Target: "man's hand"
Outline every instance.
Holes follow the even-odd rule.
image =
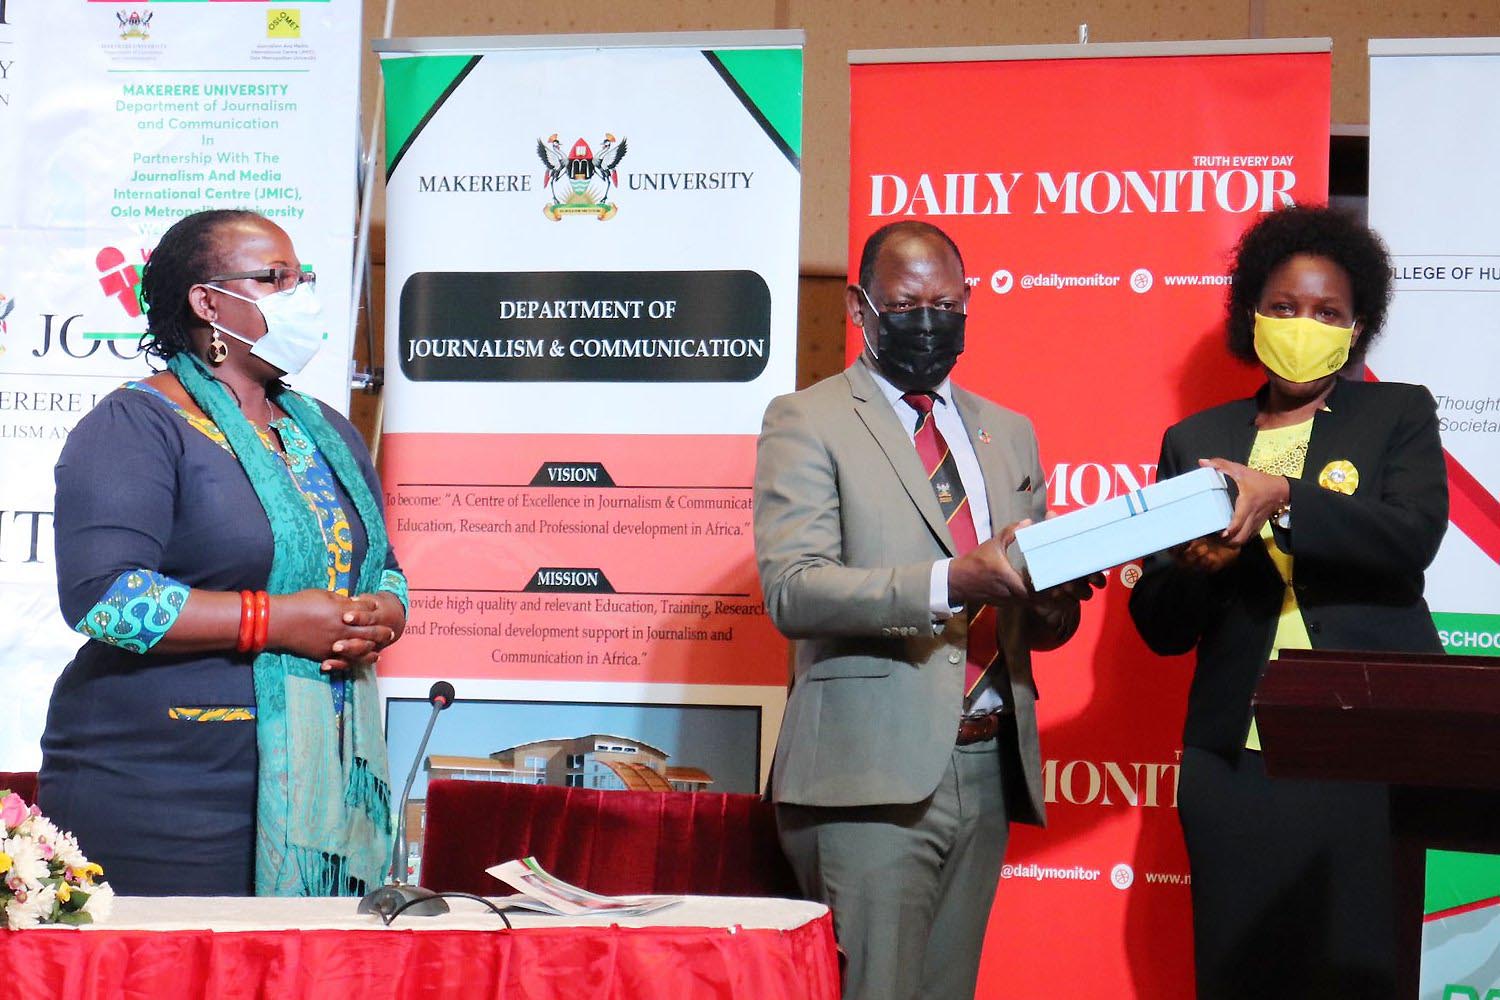
[[[949,563],[948,580],[949,601],[954,605],[987,604],[996,605],[1004,601],[1029,597],[1029,588],[1021,575],[1010,563],[1005,554],[1019,528],[1029,525],[1031,521],[1027,519],[1007,525],[992,537],[964,555],[956,557]]]
[[[1290,501],[1290,485],[1287,477],[1269,475],[1252,469],[1247,466],[1220,458],[1199,459],[1199,466],[1215,468],[1235,481],[1238,493],[1230,523],[1221,536],[1224,541],[1236,547],[1243,545],[1260,532],[1261,528],[1277,510]]]
[[[1106,579],[1103,573],[1095,573],[1086,577],[1060,584],[1037,593],[1029,599],[1026,626],[1028,646],[1033,650],[1044,651],[1056,648],[1064,643],[1076,631],[1080,618],[1080,602],[1091,598],[1096,590],[1105,586]]]

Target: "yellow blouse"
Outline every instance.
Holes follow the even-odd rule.
[[[1251,469],[1268,474],[1296,478],[1301,476],[1307,453],[1313,422],[1311,418],[1300,424],[1258,431],[1247,463]],[[1271,526],[1269,522],[1262,526],[1260,536],[1270,557],[1285,585],[1282,605],[1269,657],[1274,660],[1282,649],[1310,649],[1311,641],[1293,590],[1293,556],[1281,550],[1275,540]],[[1245,747],[1257,751],[1261,749],[1257,726],[1252,716]]]

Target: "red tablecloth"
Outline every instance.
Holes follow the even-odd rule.
[[[171,998],[382,998],[451,997],[523,1000],[619,1000],[714,998],[838,1000],[839,983],[831,915],[819,904],[783,900],[693,897],[674,907],[641,917],[555,918],[511,914],[516,931],[492,930],[500,921],[477,904],[455,899],[450,916],[400,919],[388,929],[374,917],[354,917],[352,900],[120,899],[112,921],[98,928],[0,931],[0,996],[20,998]]]

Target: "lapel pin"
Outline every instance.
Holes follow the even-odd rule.
[[[982,443],[990,443],[992,440],[991,436],[985,429],[980,429],[978,433],[978,440]]]
[[[1347,495],[1355,494],[1359,484],[1359,471],[1349,460],[1336,460],[1328,463],[1319,473],[1318,482],[1322,488]]]

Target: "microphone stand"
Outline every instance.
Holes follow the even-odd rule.
[[[406,824],[406,810],[411,789],[439,713],[453,702],[454,694],[453,686],[445,681],[436,682],[428,693],[433,709],[413,760],[399,803],[392,855],[391,882],[366,894],[360,901],[357,913],[377,913],[388,921],[397,911],[418,916],[434,916],[449,912],[450,908],[445,900],[432,890],[405,882],[408,850]]]

